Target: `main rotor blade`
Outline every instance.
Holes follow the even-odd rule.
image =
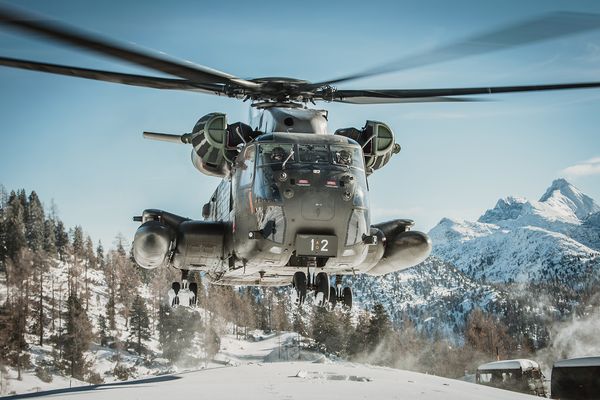
[[[509,86],[485,87],[459,88],[410,89],[388,90],[338,90],[334,92],[330,99],[332,101],[348,103],[365,104],[394,103],[425,102],[430,101],[436,102],[441,101],[471,101],[474,99],[462,99],[454,96],[482,95],[503,93],[526,92],[577,89],[600,88],[600,82],[584,82],[580,83],[575,83]]]
[[[185,61],[181,61],[164,57],[150,52],[122,44],[84,32],[57,22],[43,19],[33,15],[2,6],[0,6],[0,23],[28,32],[44,36],[53,40],[64,43],[135,64],[199,83],[220,84],[225,84],[253,89],[261,85],[241,79],[229,74]]]
[[[395,96],[391,94],[385,94],[378,91],[365,91],[355,91],[358,93],[339,94],[336,91],[330,101],[353,104],[386,104],[409,103],[422,103],[445,102],[473,102],[482,101],[479,99],[441,96],[405,97]]]
[[[200,84],[192,82],[188,80],[128,74],[99,70],[82,68],[24,60],[10,58],[0,57],[0,65],[10,67],[76,77],[129,85],[161,89],[196,91],[213,94],[224,94],[224,90],[223,85],[215,84]]]
[[[544,41],[560,37],[600,28],[600,14],[564,12],[554,12],[542,16],[471,36],[459,41],[436,47],[428,51],[406,56],[386,64],[356,73],[317,83],[311,84],[311,88],[340,83],[434,64],[458,59],[469,56],[477,55]]]

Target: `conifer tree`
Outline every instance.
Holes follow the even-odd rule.
[[[59,256],[62,261],[65,261],[68,253],[69,243],[69,239],[68,234],[63,223],[59,218],[56,221],[55,239],[56,237],[56,248]]]
[[[344,350],[346,346],[344,339],[344,331],[345,327],[341,325],[338,314],[330,312],[324,307],[315,308],[312,320],[312,338],[318,343],[323,346],[326,351],[337,354],[341,354]]]
[[[27,245],[25,226],[25,210],[23,204],[13,190],[9,196],[8,207],[6,207],[4,227],[5,233],[5,256],[14,260],[15,261],[19,251]]]
[[[348,354],[353,355],[358,355],[366,353],[368,349],[369,314],[365,311],[363,311],[359,314],[356,326],[353,331],[350,335],[347,348]]]
[[[368,344],[371,350],[378,346],[388,334],[392,331],[390,322],[389,317],[385,309],[381,303],[376,303],[373,309],[373,314],[370,319],[369,323],[369,327],[367,333],[367,338]]]
[[[27,211],[25,218],[26,232],[26,236],[29,248],[35,252],[43,250],[44,244],[44,237],[45,219],[43,207],[36,192],[32,191],[29,197]]]
[[[159,341],[162,348],[163,356],[173,362],[181,358],[190,350],[194,336],[191,332],[195,332],[196,319],[184,307],[172,308],[162,303],[159,313],[159,322],[158,326],[159,334]]]
[[[106,346],[108,343],[109,335],[107,323],[106,318],[104,314],[99,314],[98,319],[98,336],[101,346]]]
[[[43,246],[44,250],[49,257],[54,257],[57,255],[56,240],[56,224],[53,218],[47,218],[44,223],[44,242]]]
[[[129,326],[130,335],[129,340],[134,342],[136,347],[136,352],[141,355],[144,349],[143,342],[150,339],[149,319],[145,301],[140,295],[136,295],[132,304],[132,307]]]
[[[96,256],[97,268],[100,270],[104,270],[105,266],[105,259],[104,248],[101,241],[98,241],[98,245],[96,248]]]
[[[0,307],[0,332],[4,333],[0,337],[0,359],[3,359],[10,365],[17,368],[18,375],[18,379],[21,380],[22,369],[29,366],[29,356],[26,352],[29,347],[25,337],[26,331],[26,325],[25,298],[22,296],[18,296]]]
[[[88,350],[92,337],[91,331],[92,326],[82,305],[76,293],[71,293],[67,300],[67,310],[65,316],[65,327],[63,359],[69,364],[69,372],[72,377],[82,380],[87,372],[87,366],[84,356],[84,352]]]
[[[46,255],[43,251],[38,251],[33,254],[35,267],[32,285],[33,287],[32,316],[33,318],[32,333],[38,336],[38,344],[42,347],[45,329],[45,328],[50,319],[48,316],[44,307],[44,301],[46,297],[45,292],[45,286],[44,275],[47,271],[49,261]]]

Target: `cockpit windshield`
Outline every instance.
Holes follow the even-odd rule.
[[[335,145],[331,145],[331,152],[333,163],[338,165],[342,165],[351,166],[363,169],[363,157],[360,148],[356,147],[343,146]]]
[[[358,168],[363,169],[363,156],[360,147],[347,145],[309,144],[298,144],[297,147],[292,144],[264,143],[259,146],[258,166],[275,165],[281,165],[290,166],[296,163],[309,163],[315,165],[322,165],[331,164]]]
[[[289,163],[295,161],[295,156],[292,144],[272,144],[261,144],[259,150],[259,166],[273,164],[281,164],[285,162]]]
[[[299,158],[300,162],[305,162],[317,164],[326,164],[330,163],[329,149],[328,145],[306,144],[301,144],[298,146],[299,150]]]

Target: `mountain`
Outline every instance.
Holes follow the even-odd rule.
[[[383,304],[395,324],[400,327],[409,319],[419,331],[432,335],[438,335],[460,342],[468,314],[476,307],[495,314],[506,324],[513,335],[526,335],[541,344],[549,339],[549,330],[555,320],[565,318],[574,311],[583,309],[597,293],[597,288],[600,283],[600,205],[562,178],[553,182],[538,201],[530,201],[521,197],[511,196],[498,200],[495,207],[486,211],[477,221],[461,221],[445,218],[429,232],[433,243],[433,255],[423,263],[411,269],[390,274],[381,277],[359,276],[352,278],[355,297],[362,307],[372,309],[377,302]]]
[[[363,308],[372,309],[376,303],[384,305],[394,323],[400,327],[409,319],[419,331],[432,335],[437,334],[447,338],[458,339],[464,328],[466,317],[475,307],[485,309],[496,303],[505,301],[506,297],[501,291],[489,285],[482,285],[461,272],[454,266],[435,257],[431,257],[418,266],[407,270],[376,277],[361,275],[351,278],[355,297]]]
[[[475,222],[442,219],[429,233],[433,242],[433,254],[441,259],[454,265],[468,276],[479,281],[491,283],[541,283],[556,280],[567,283],[574,289],[582,286],[590,276],[597,277],[600,273],[600,206],[591,198],[562,178],[554,181],[538,201],[530,201],[523,198],[511,196],[498,200],[494,208],[488,210]]]

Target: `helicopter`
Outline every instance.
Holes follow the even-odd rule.
[[[227,97],[248,102],[258,112],[249,123],[228,121],[226,113],[213,112],[201,117],[190,132],[181,135],[144,131],[144,138],[192,146],[191,162],[202,173],[222,180],[202,210],[202,219],[195,220],[157,209],[147,209],[133,219],[141,223],[134,236],[132,254],[138,266],[148,269],[171,267],[181,270],[181,281],[172,283],[169,293],[170,305],[194,305],[198,287],[188,279],[190,270],[203,272],[214,285],[293,286],[298,304],[303,304],[310,292],[319,306],[342,304],[352,307],[352,291],[343,278],[357,274],[382,275],[416,266],[431,254],[432,244],[427,234],[410,229],[415,223],[408,218],[373,224],[371,220],[369,177],[387,165],[393,156],[401,152],[393,131],[385,122],[369,120],[361,128],[328,129],[328,111],[316,107],[317,101],[362,104],[479,101],[474,96],[501,93],[597,88],[600,82],[587,82],[533,85],[422,89],[338,89],[337,85],[360,79],[552,39],[600,27],[600,15],[578,13],[553,13],[482,33],[360,72],[318,82],[282,77],[244,78],[119,43],[23,11],[1,6],[0,24],[18,30],[167,74],[174,78],[130,74],[2,57],[0,65],[9,67],[165,90],[182,90]]]

